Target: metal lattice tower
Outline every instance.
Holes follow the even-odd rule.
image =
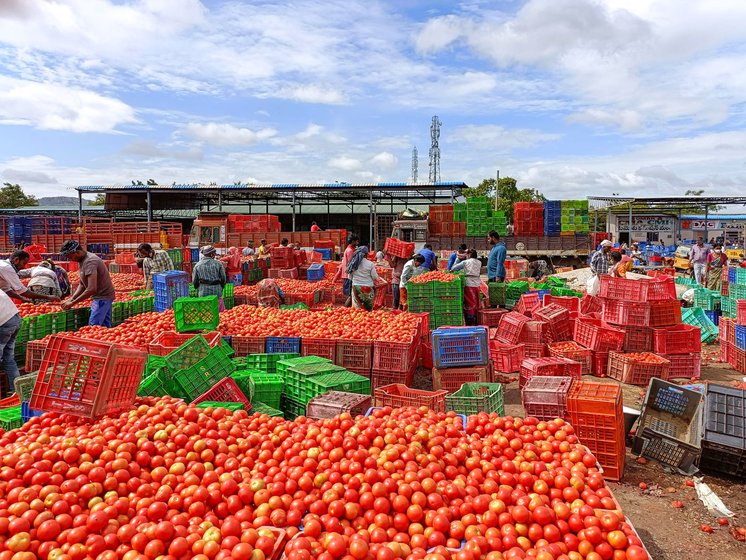
[[[411,176],[412,184],[418,184],[418,151],[416,146],[414,146],[412,151],[411,162]]]
[[[440,128],[442,124],[437,115],[432,117],[432,123],[430,128],[431,138],[431,147],[429,153],[429,182],[434,183],[440,181],[440,153],[439,144]]]

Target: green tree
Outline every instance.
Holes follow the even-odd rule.
[[[88,206],[104,206],[106,201],[106,194],[102,193],[98,193],[93,201],[88,201]]]
[[[497,191],[498,198],[497,207],[498,211],[504,212],[508,222],[512,222],[513,216],[514,203],[519,202],[541,202],[546,200],[543,194],[533,188],[518,188],[516,179],[510,177],[500,178]],[[468,198],[474,196],[487,196],[493,203],[494,208],[496,178],[490,178],[484,180],[476,187],[464,189],[463,195]]]
[[[17,208],[27,206],[38,206],[38,202],[35,196],[25,194],[22,188],[19,184],[13,184],[6,182],[0,190],[0,208]]]

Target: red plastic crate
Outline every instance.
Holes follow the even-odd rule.
[[[521,313],[513,312],[507,312],[503,317],[498,327],[495,338],[499,341],[508,344],[515,344],[519,342],[521,333],[523,327],[530,319]]]
[[[504,373],[515,373],[520,371],[521,364],[525,357],[525,344],[510,345],[502,343],[496,340],[490,340],[489,344],[490,348],[490,356],[494,371]]]
[[[373,342],[368,340],[358,340],[338,339],[336,346],[337,350],[335,363],[351,371],[357,372],[362,371],[367,371],[365,375],[369,377],[373,361]]]
[[[572,312],[579,312],[581,299],[573,296],[554,296],[550,294],[545,294],[543,302],[544,306],[547,306],[551,304],[555,304],[563,307]]]
[[[648,352],[653,350],[653,329],[646,327],[623,327],[625,334],[625,340],[623,348],[624,352]]]
[[[497,327],[505,313],[509,312],[505,309],[499,308],[492,308],[479,309],[477,312],[478,324],[490,327]]]
[[[592,358],[592,368],[591,373],[596,376],[603,377],[608,376],[608,356],[609,352],[598,352],[594,351]]]
[[[658,328],[653,329],[653,351],[658,354],[690,353],[701,351],[701,337],[700,328],[695,326],[684,324],[677,325]],[[721,333],[723,332],[722,327],[722,321],[727,318],[721,318]]]
[[[531,416],[543,420],[551,420],[555,418],[567,418],[567,397],[573,382],[572,377],[560,376],[537,376],[530,378],[521,391],[521,400],[524,408],[525,416]]]
[[[538,358],[545,357],[549,354],[545,344],[527,344],[523,344],[524,348],[524,358]]]
[[[301,346],[301,356],[318,356],[334,361],[336,357],[336,339],[308,338],[303,336]]]
[[[587,375],[591,373],[592,369],[592,361],[593,351],[585,348],[573,341],[567,341],[563,342],[553,343],[547,345],[550,356],[566,358],[580,363],[582,367],[581,370],[581,375]]]
[[[601,278],[601,287],[599,295],[603,298],[608,298],[632,302],[646,302],[668,300],[676,300],[676,291],[674,279],[668,276],[647,280],[636,280],[624,278],[619,278],[603,275]]]
[[[530,317],[535,310],[541,307],[541,302],[539,294],[536,292],[530,292],[521,294],[520,298],[514,309],[516,312],[521,313]]]
[[[620,385],[612,383],[605,383],[587,380],[580,380],[573,384],[567,398],[567,406],[570,417],[574,416],[593,415],[617,417],[622,421],[622,390]]]
[[[314,306],[316,298],[316,292],[310,293],[292,293],[288,292],[285,296],[286,304],[290,305],[300,303],[304,304],[310,308]]]
[[[737,309],[736,322],[739,325],[746,325],[746,300],[737,300],[736,305]]]
[[[373,359],[372,366],[373,370],[381,370],[385,371],[405,373],[411,370],[414,365],[416,367],[419,354],[419,339],[414,338],[407,342],[393,342],[375,341],[373,344]]]
[[[266,343],[266,337],[232,336],[231,343],[236,357],[243,357],[252,354],[260,354],[265,353]]]
[[[733,351],[734,345],[724,341],[720,341],[720,348],[719,359],[721,363],[726,363],[730,364],[733,359]]]
[[[36,384],[30,402],[30,408],[36,410],[51,411],[91,418],[131,410],[147,359],[147,353],[137,350],[105,342],[67,336],[54,335],[50,338],[40,366]]]
[[[229,402],[242,403],[248,412],[251,408],[251,404],[249,400],[240,389],[235,380],[230,377],[226,377],[220,381],[207,391],[195,399],[191,404],[195,405],[205,401],[220,402]]]
[[[653,327],[657,327],[681,324],[682,320],[681,302],[677,300],[671,301],[656,301],[650,303],[650,317],[649,326]]]
[[[623,347],[625,335],[625,331],[606,324],[602,320],[584,317],[580,316],[575,323],[574,336],[574,340],[583,346],[592,350],[601,352],[610,351],[620,351]]]
[[[721,316],[718,323],[719,333],[719,340],[735,344],[736,340],[735,332],[736,326],[736,322],[734,319]],[[701,351],[701,339],[700,332],[698,327],[693,327],[697,329],[697,341],[700,346],[691,351]]]
[[[519,343],[536,344],[541,344],[545,342],[546,334],[548,326],[544,321],[536,320],[530,320],[523,325],[519,339]]]
[[[375,406],[381,407],[388,406],[395,408],[408,407],[418,407],[423,406],[435,412],[445,412],[445,396],[448,392],[444,390],[432,391],[427,391],[412,389],[401,383],[397,383],[379,387],[375,389],[374,394]]]
[[[602,298],[603,306],[601,316],[604,321],[617,325],[624,326],[648,326],[650,322],[650,305],[646,303],[613,299],[607,298]]]
[[[599,297],[586,294],[581,298],[580,307],[580,313],[586,315],[592,313],[601,312],[603,307],[601,299]]]
[[[183,344],[198,335],[190,333],[179,333],[172,331],[163,331],[148,345],[148,353],[153,355],[164,356],[175,350]],[[215,347],[221,342],[221,336],[219,332],[205,333],[200,335],[206,339],[210,347]]]
[[[668,378],[670,369],[670,362],[664,358],[652,353],[638,353],[628,354],[616,352],[610,352],[608,364],[608,376],[621,382],[633,385],[642,386],[647,386],[651,378],[656,377],[664,380]],[[645,361],[645,358],[655,360],[655,362]]]
[[[689,379],[693,378],[698,379],[701,374],[701,353],[697,352],[686,354],[667,354],[661,356],[670,362],[670,365],[666,380],[675,379]]]
[[[741,349],[734,346],[733,349],[733,353],[731,361],[729,362],[733,367],[737,371],[741,373],[746,373],[746,350]]]
[[[414,254],[415,248],[415,244],[412,242],[406,242],[393,238],[387,238],[385,242],[384,252],[394,256],[408,259]]]
[[[43,359],[47,346],[47,340],[34,340],[27,343],[25,369],[26,373],[30,373],[38,371]]]
[[[524,360],[521,366],[519,381],[519,387],[522,388],[529,379],[536,376],[567,376],[576,379],[580,379],[582,366],[580,363],[566,358],[556,357],[547,357],[543,358],[529,358]]]
[[[464,383],[482,382],[487,383],[492,381],[491,371],[489,366],[471,366],[473,367],[450,368],[433,368],[433,388],[437,390],[442,389],[449,393],[453,393],[460,389]]]
[[[115,254],[114,263],[122,265],[130,265],[135,264],[135,257],[134,253],[130,252],[124,252]]]
[[[373,369],[370,374],[371,384],[371,391],[375,391],[376,388],[388,385],[404,382],[404,384],[408,386],[413,383],[415,367],[405,373],[397,372],[393,372],[386,370],[379,370]]]
[[[546,331],[549,341],[554,342],[558,342],[572,339],[572,326],[570,320],[570,312],[565,308],[556,304],[551,304],[534,312],[534,317],[539,320],[546,322],[548,326]]]

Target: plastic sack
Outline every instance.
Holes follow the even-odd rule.
[[[586,290],[589,295],[596,296],[600,291],[600,280],[599,275],[593,274],[586,283]]]

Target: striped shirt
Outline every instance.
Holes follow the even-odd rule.
[[[193,283],[198,292],[198,296],[202,297],[214,295],[221,297],[227,281],[226,273],[222,263],[213,258],[201,257],[198,263],[195,264],[193,270]]]
[[[162,250],[155,250],[153,259],[148,257],[143,260],[143,270],[145,278],[145,283],[146,289],[152,289],[152,276],[155,274],[164,272],[174,270],[174,266],[172,260],[166,251]]]

